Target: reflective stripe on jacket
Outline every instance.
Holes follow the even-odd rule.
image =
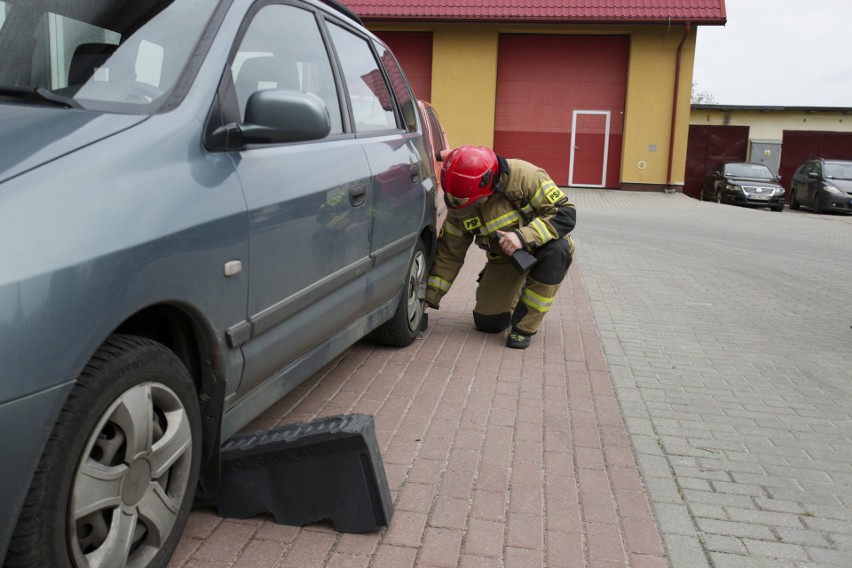
[[[502,163],[508,166],[508,175],[502,173],[503,191],[494,193],[479,209],[474,209],[464,217],[447,217],[442,226],[439,238],[437,254],[427,285],[427,298],[436,304],[449,289],[462,267],[467,251],[472,241],[488,251],[489,261],[504,262],[508,260],[496,243],[498,230],[505,232],[515,231],[520,238],[525,250],[533,253],[540,247],[555,239],[564,238],[570,242],[569,232],[574,228],[576,221],[576,209],[563,192],[550,178],[544,170],[526,161],[513,159]]]

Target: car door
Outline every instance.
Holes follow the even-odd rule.
[[[806,198],[804,202],[805,203],[812,208],[816,208],[816,201],[819,196],[819,189],[823,175],[822,164],[817,161],[809,163],[809,166],[804,173],[805,192]]]
[[[716,200],[717,191],[718,185],[723,178],[722,173],[723,164],[717,164],[708,174],[705,178],[704,184],[702,187],[702,192],[705,200]]]
[[[418,130],[417,113],[414,99],[390,51],[340,22],[329,22],[329,33],[340,63],[351,108],[353,129],[360,140],[372,173],[372,210],[371,253],[376,263],[368,278],[370,293],[366,299],[368,307],[374,307],[386,302],[400,289],[424,215],[427,191],[435,186],[428,170],[423,136]]]
[[[803,198],[799,190],[802,184],[803,173],[807,167],[807,163],[800,166],[793,174],[790,181],[790,200],[791,204],[801,203]]]
[[[327,106],[332,126],[330,136],[318,141],[253,146],[232,154],[248,207],[250,231],[248,322],[232,334],[235,343],[242,343],[246,364],[238,394],[243,394],[358,317],[364,311],[365,275],[370,265],[369,251],[372,199],[370,168],[358,139],[345,132],[332,61],[323,38],[320,21],[312,10],[291,4],[264,4],[250,16],[230,66],[241,115],[252,92],[264,89],[293,89],[315,93]]]

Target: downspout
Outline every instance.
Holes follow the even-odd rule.
[[[678,102],[679,92],[679,84],[682,54],[682,49],[685,42],[691,31],[691,22],[687,20],[684,35],[679,44],[677,50],[672,109],[668,163],[667,186],[672,187],[672,180],[673,160]]]

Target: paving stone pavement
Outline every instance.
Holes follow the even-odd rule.
[[[391,349],[363,340],[272,407],[245,430],[265,430],[281,424],[308,421],[324,416],[353,412],[372,414],[396,511],[388,528],[365,535],[337,534],[330,525],[318,524],[301,528],[277,525],[268,516],[244,520],[220,519],[212,509],[194,510],[170,567],[372,567],[535,567],[666,568],[663,546],[636,465],[579,269],[573,267],[538,335],[526,351],[505,348],[505,334],[482,334],[473,328],[471,313],[475,300],[475,280],[485,255],[473,247],[463,270],[439,311],[430,311],[430,326],[421,339],[405,349]]]
[[[690,568],[852,566],[852,238],[852,217],[786,211],[781,213],[700,202],[679,194],[645,194],[580,190],[571,192],[581,214],[577,230],[578,260],[632,444],[672,566]]]
[[[686,568],[852,566],[852,310],[847,291],[852,280],[852,218],[744,209],[693,200],[682,195],[572,189],[569,193],[579,209],[576,262],[531,348],[524,352],[503,348],[503,337],[481,334],[472,329],[475,276],[483,261],[476,250],[420,342],[397,351],[363,340],[279,402],[246,429],[257,430],[349,411],[374,414],[396,512],[389,528],[365,535],[338,534],[329,526],[288,527],[263,517],[241,521],[220,518],[209,508],[193,512],[171,567],[389,567],[432,566]]]

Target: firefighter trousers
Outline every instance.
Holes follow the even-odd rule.
[[[536,332],[544,316],[548,311],[572,261],[573,245],[569,237],[549,242],[534,253],[538,261],[530,271],[520,274],[508,258],[489,259],[478,280],[479,284],[476,293],[476,304],[473,312],[474,322],[478,330],[490,333],[499,333],[511,324],[513,330],[530,335]]]

